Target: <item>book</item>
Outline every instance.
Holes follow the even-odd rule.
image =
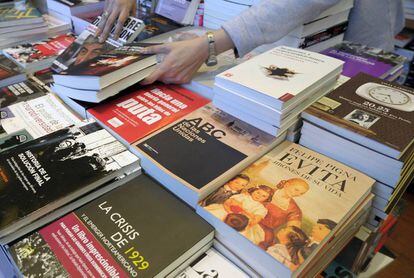
[[[113,277],[174,277],[191,262],[191,258],[205,252],[211,245],[214,235],[214,230],[191,210],[150,178],[142,175],[135,179],[72,212],[44,227],[22,238],[11,245],[8,250],[21,273],[25,276],[40,275],[44,273],[44,268],[48,268],[51,276],[93,276],[102,275]],[[33,250],[30,254],[24,253],[27,249]],[[164,231],[168,226],[168,232]]]
[[[157,131],[140,141],[133,144],[135,153],[141,158],[143,168],[156,179],[190,205],[194,207],[199,200],[214,190],[237,172],[251,163],[283,140],[285,135],[276,138],[218,109],[209,103],[173,123]]]
[[[229,277],[248,278],[249,276],[241,270],[228,259],[213,248],[210,248],[192,263],[181,273],[176,278],[198,278],[206,276],[219,277]]]
[[[120,140],[128,145],[132,144],[137,141],[144,138],[153,132],[171,123],[209,103],[208,100],[190,91],[178,86],[157,84],[141,88],[136,86],[123,91],[121,96],[103,104],[90,108],[87,112],[94,118],[113,133]]]
[[[359,74],[336,89],[310,107],[302,116],[306,119],[332,132],[356,142],[361,145],[369,148],[394,158],[400,158],[404,153],[412,145],[414,138],[414,130],[413,126],[414,122],[414,93],[412,89],[384,81],[366,74],[361,73]]]
[[[266,276],[270,274],[285,277],[298,277],[313,262],[318,259],[318,254],[322,249],[345,224],[352,221],[354,213],[366,202],[375,180],[349,167],[294,143],[285,141],[242,171],[201,201],[197,207],[197,212],[217,229],[217,238],[223,238],[232,249],[239,254],[245,252],[242,258],[250,257],[246,262],[254,267],[262,275]],[[293,244],[299,248],[288,249]]]
[[[68,70],[69,66],[75,66],[92,59],[110,50],[112,50],[127,43],[131,43],[145,26],[142,21],[133,17],[129,17],[125,22],[119,37],[117,40],[112,39],[116,28],[113,27],[108,38],[104,43],[99,43],[99,38],[95,37],[95,33],[99,24],[101,21],[101,17],[99,16],[83,31],[69,47],[56,58],[51,67],[57,73]]]
[[[361,44],[345,41],[340,44],[322,51],[321,53],[341,60],[345,62],[342,74],[348,77],[352,77],[356,75],[360,72],[366,73],[379,78],[384,78],[402,68],[405,58],[395,53],[385,51],[381,49],[369,47]]]
[[[186,25],[192,25],[194,20],[195,15],[198,7],[200,3],[200,0],[179,0],[181,1],[173,0],[161,0],[156,3],[155,13],[170,19],[176,22]]]
[[[8,85],[20,82],[24,80],[26,78],[24,74],[20,71],[19,67],[3,55],[0,54],[0,87],[8,86]]]
[[[9,48],[3,49],[3,54],[14,61],[22,67],[28,72],[33,72],[50,67],[54,59],[68,47],[75,39],[71,34],[66,34],[48,38],[49,39],[31,43],[26,43]]]
[[[41,14],[29,1],[24,4],[24,10],[16,9],[14,2],[8,2],[0,3],[0,28],[15,25],[27,25],[39,23],[44,22]]]
[[[98,11],[102,13],[104,6],[104,1],[88,1],[68,0],[46,0],[49,11],[52,10],[57,12],[65,16],[70,17],[77,14],[89,12],[94,11]]]
[[[99,102],[138,82],[148,76],[153,70],[146,72],[144,70],[156,64],[156,55],[142,55],[140,49],[149,44],[136,43],[132,43],[113,49],[101,54],[94,58],[73,66],[69,66],[66,70],[53,75],[55,84],[75,89],[97,91],[94,93],[87,93],[80,91],[68,91],[69,97],[91,102]],[[119,81],[124,81],[118,85],[116,90],[113,88],[104,93],[103,89]],[[125,81],[124,79],[130,76],[135,76],[130,80]],[[63,89],[62,93],[66,93]]]
[[[0,121],[0,134],[10,134],[24,130],[33,138],[38,138],[66,127],[80,122],[80,119],[76,116],[63,105],[58,98],[50,94],[46,94],[35,98],[24,101],[21,101],[0,109],[1,120]]]
[[[216,77],[215,84],[229,90],[237,91],[242,95],[273,107],[280,110],[287,106],[298,96],[305,94],[317,85],[330,77],[338,75],[341,70],[343,62],[317,53],[307,52],[309,51],[280,46],[254,57],[220,74]],[[316,72],[314,71],[315,67],[320,69]]]
[[[141,31],[135,40],[137,41],[141,41],[160,35],[177,29],[181,27],[181,25],[169,19],[153,13],[140,18],[144,21],[145,25],[144,29]]]
[[[44,216],[48,213],[61,207],[97,188],[115,177],[131,171],[139,166],[137,157],[132,154],[118,141],[96,123],[79,123],[53,132],[6,151],[0,155],[1,183],[0,197],[2,207],[0,217],[0,237],[3,238]]]

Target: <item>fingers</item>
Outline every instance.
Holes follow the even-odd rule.
[[[160,65],[157,69],[142,81],[140,82],[142,85],[146,85],[154,83],[157,79],[158,81],[162,75],[165,74],[166,71],[164,66]]]
[[[101,20],[99,24],[98,25],[95,35],[97,37],[99,37],[101,34],[105,26],[109,15],[113,5],[113,1],[111,1],[107,0],[106,2],[105,0],[105,6],[104,11],[101,16]]]
[[[167,54],[170,52],[171,48],[169,45],[170,44],[163,44],[159,45],[149,46],[142,49],[141,52],[143,54]]]
[[[134,17],[138,16],[136,15],[137,9],[137,1],[133,1],[132,6],[130,10],[130,15]]]
[[[123,27],[123,26],[129,15],[129,13],[127,9],[123,9],[125,10],[122,10],[118,18],[114,33],[114,39],[116,40],[118,39]]]
[[[112,28],[115,21],[118,17],[120,12],[118,8],[116,8],[116,9],[112,11],[107,20],[104,28],[101,35],[100,34],[99,42],[102,43],[106,40],[110,33]]]

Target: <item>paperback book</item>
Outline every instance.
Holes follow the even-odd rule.
[[[181,269],[186,267],[193,258],[208,249],[212,242],[214,235],[214,229],[195,214],[192,210],[147,176],[142,175],[133,180],[46,226],[22,238],[10,245],[8,250],[21,273],[25,276],[34,276],[43,275],[46,268],[51,276],[56,277],[102,276],[111,277],[175,277]]]
[[[108,38],[104,43],[99,43],[99,38],[95,37],[95,33],[99,24],[101,21],[101,17],[99,16],[87,27],[65,51],[60,54],[52,64],[52,68],[56,73],[60,73],[62,71],[66,71],[71,65],[75,66],[81,63],[92,59],[110,50],[128,43],[132,42],[144,27],[143,21],[133,17],[129,17],[125,22],[119,37],[116,41],[112,38],[115,31],[115,27],[112,29]]]
[[[247,252],[242,257],[250,257],[246,262],[256,268],[260,274],[266,273],[282,277],[297,277],[313,261],[318,260],[318,254],[333,237],[348,221],[370,195],[371,188],[375,181],[369,177],[353,169],[294,143],[285,141],[225,183],[210,195],[202,200],[196,211],[215,227],[219,238],[225,239],[225,243],[238,253]]]
[[[27,1],[25,4],[24,9],[20,10],[21,9],[16,9],[15,4],[12,0],[8,2],[0,3],[0,27],[6,27],[14,25],[23,25],[34,24],[43,22],[42,14],[32,5],[30,1]]]
[[[156,64],[156,55],[142,55],[140,49],[149,44],[135,43],[131,43],[108,51],[84,62],[79,64],[70,66],[64,71],[59,72],[53,76],[55,84],[74,89],[76,90],[66,89],[62,88],[61,93],[66,94],[70,97],[81,100],[92,102],[99,102],[138,82],[147,76],[150,73],[144,70]],[[86,92],[81,90],[96,91],[94,92]],[[112,87],[106,89],[110,84]]]
[[[207,104],[210,101],[182,87],[170,85],[169,86],[157,84],[142,88],[136,86],[128,89],[120,97],[96,106],[88,110],[89,114],[108,129],[123,142],[129,145],[140,140],[155,131],[173,122],[187,114]]]
[[[14,47],[8,48],[3,50],[4,55],[11,59],[21,66],[27,70],[25,71],[31,71],[31,72],[43,69],[49,67],[54,59],[61,53],[75,40],[74,36],[70,34],[61,35],[44,40],[32,43],[27,43],[19,45]]]
[[[1,185],[0,196],[1,203],[0,224],[0,239],[39,219],[48,213],[62,206],[66,205],[77,198],[95,189],[115,177],[131,171],[139,166],[137,157],[132,154],[118,141],[96,123],[80,123],[56,131],[47,135],[43,136],[4,152],[0,156]]]
[[[25,79],[25,75],[20,70],[16,64],[15,64],[6,57],[4,55],[0,54],[0,87],[8,86],[8,85],[20,82],[24,80]]]
[[[345,62],[342,74],[348,77],[353,77],[361,72],[366,73],[379,78],[384,78],[391,74],[392,74],[403,68],[403,66],[405,59],[404,57],[394,53],[385,51],[381,49],[370,47],[356,43],[344,41],[340,44],[322,51],[323,54],[339,59]]]
[[[211,105],[207,104],[166,127],[141,140],[134,144],[137,152],[142,161],[142,167],[149,173],[178,196],[194,207],[198,200],[211,192],[233,175],[262,155],[282,140],[284,135],[277,139],[254,127],[233,117]]]
[[[161,15],[174,21],[185,25],[189,25],[193,24],[194,18],[198,7],[200,3],[200,0],[162,0],[158,1],[155,9],[155,13]]]

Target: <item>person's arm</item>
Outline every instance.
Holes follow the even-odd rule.
[[[114,39],[118,38],[122,29],[124,23],[130,15],[135,15],[136,11],[136,0],[105,0],[105,4],[104,11],[102,15],[101,21],[98,26],[98,29],[95,36],[99,37],[99,42],[102,43],[107,39],[114,24],[116,21],[116,25],[114,35]]]
[[[235,47],[241,57],[251,50],[260,45],[277,41],[298,26],[311,20],[324,11],[341,0],[263,0],[258,4],[250,8],[232,20],[224,24],[222,29],[215,31],[215,37],[216,53],[218,54]],[[157,46],[149,47],[143,50],[143,54],[164,54],[165,58],[155,71],[142,82],[142,84],[149,84],[157,80],[167,83],[188,83],[191,79],[193,75],[206,60],[208,56],[208,41],[206,35],[198,38],[185,41],[181,41]]]

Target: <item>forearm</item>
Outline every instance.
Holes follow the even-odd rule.
[[[274,42],[280,39],[299,26],[310,21],[316,17],[322,12],[340,1],[338,0],[262,0],[260,3],[248,9],[232,20],[223,24],[223,29],[225,30],[240,54],[242,56],[256,47],[265,44]]]

